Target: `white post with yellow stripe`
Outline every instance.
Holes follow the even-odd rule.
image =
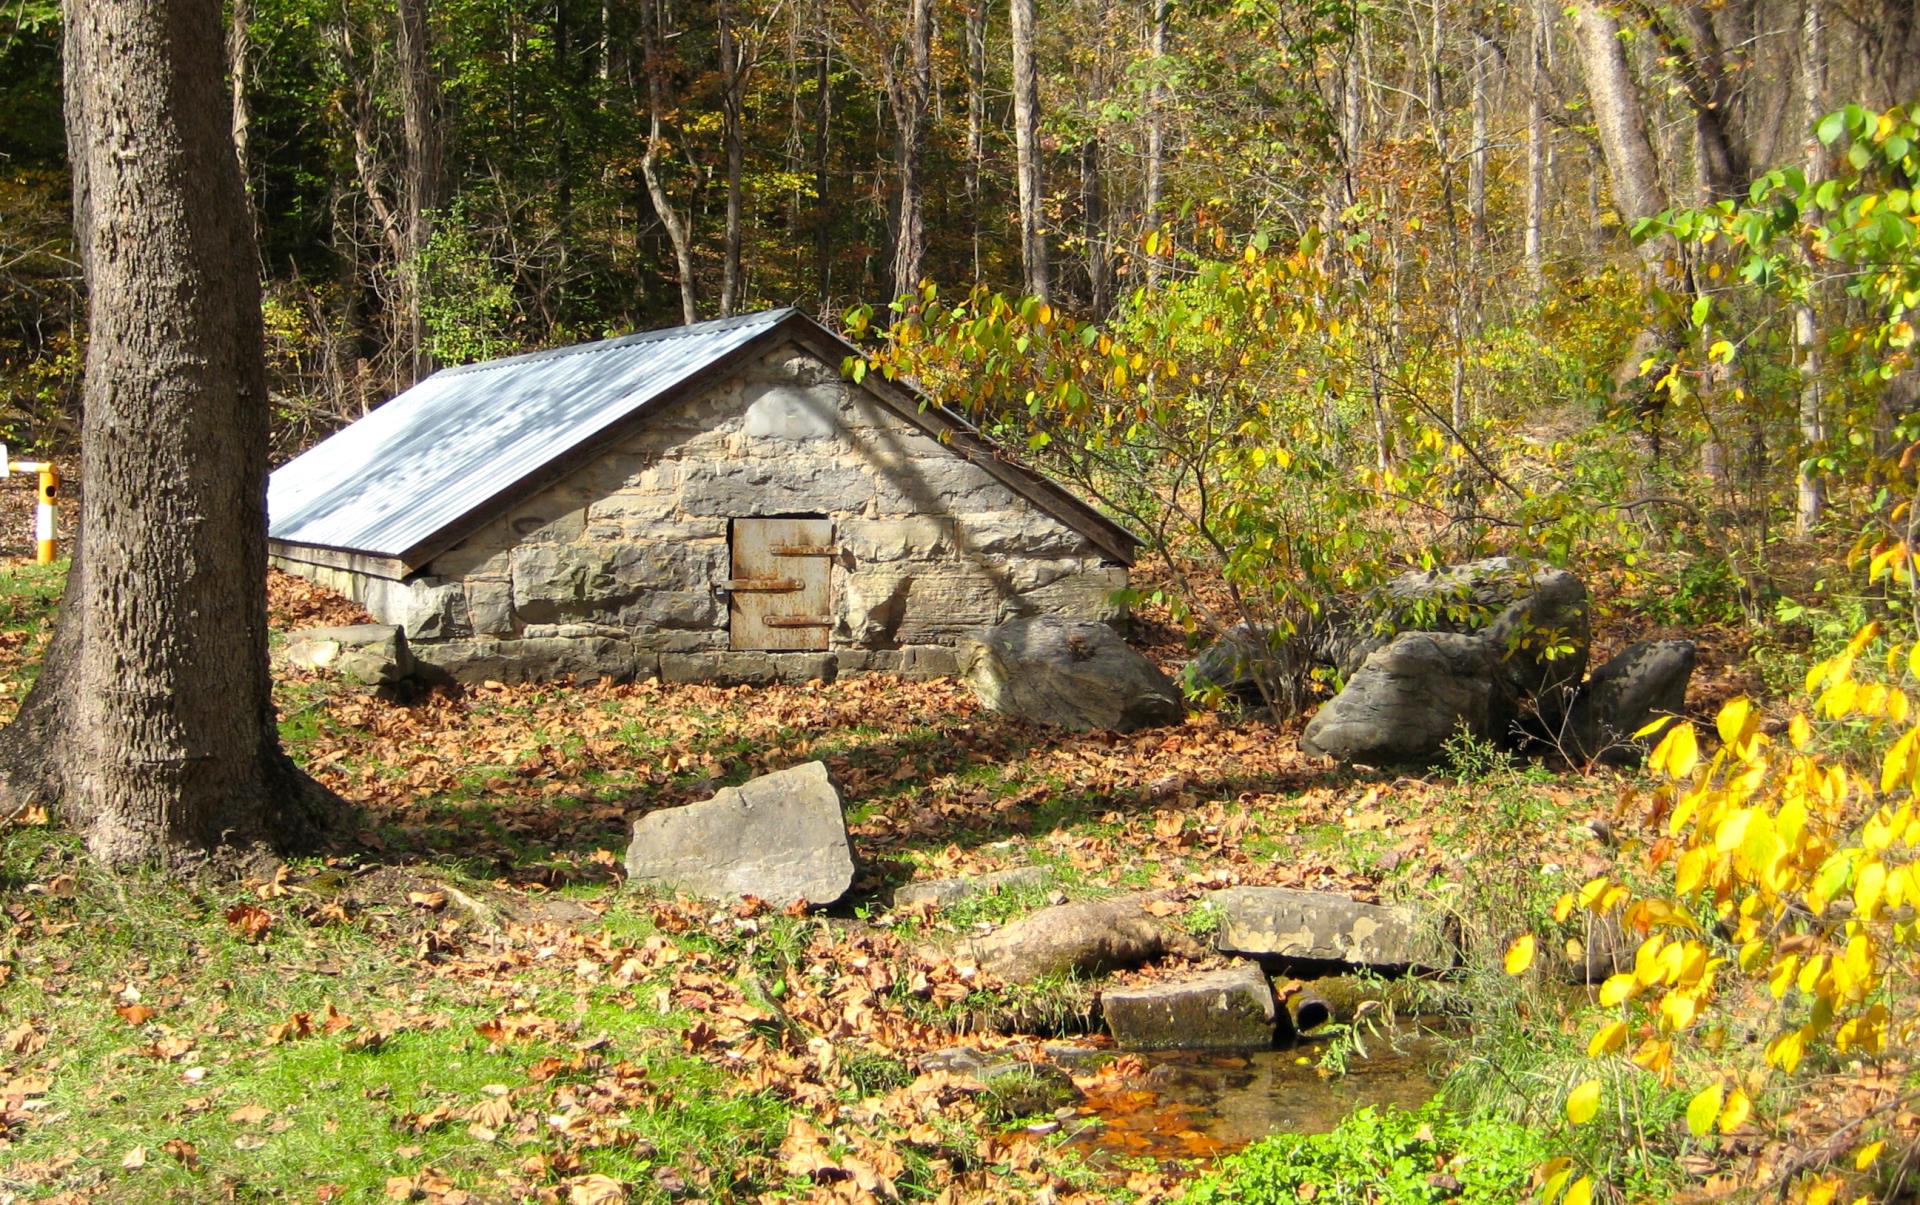
[[[6,446],[0,443],[0,479],[14,472],[37,472],[38,483],[35,525],[36,547],[36,563],[49,564],[56,559],[57,543],[55,509],[60,477],[51,461],[10,461]]]

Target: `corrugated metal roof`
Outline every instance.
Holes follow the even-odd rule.
[[[555,460],[796,313],[785,308],[444,370],[433,375],[278,469],[269,478],[270,539],[402,559]]]

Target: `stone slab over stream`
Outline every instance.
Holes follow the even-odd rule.
[[[1101,993],[1101,1006],[1109,1030],[1122,1050],[1190,1049],[1205,1050],[1251,1050],[1272,1047],[1276,1030],[1276,1002],[1266,975],[1257,965],[1242,964],[1152,984],[1108,988]]]
[[[1281,963],[1335,963],[1382,970],[1446,967],[1453,961],[1433,923],[1408,906],[1363,903],[1344,896],[1271,887],[1241,887],[1212,892],[1207,898],[1221,919],[1215,947],[1223,953]]]

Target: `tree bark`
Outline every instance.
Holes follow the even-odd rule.
[[[74,571],[41,675],[13,724],[0,731],[0,807],[45,801],[110,865],[187,861],[220,845],[258,842],[284,847],[314,842],[338,822],[339,802],[298,771],[279,748],[267,663],[265,496],[268,414],[255,254],[222,79],[224,42],[220,0],[67,0],[68,116],[82,249],[89,285],[89,326],[82,447],[83,496]]]
[[[1038,77],[1034,51],[1034,0],[1010,0],[1016,150],[1022,258],[1025,292],[1045,302],[1050,296],[1050,271],[1042,210],[1044,189],[1039,132],[1040,107]]]

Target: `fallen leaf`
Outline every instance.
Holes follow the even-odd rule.
[[[253,904],[242,903],[229,910],[225,915],[226,921],[245,941],[256,944],[264,939],[273,923],[272,913]]]
[[[147,1158],[147,1149],[143,1146],[136,1146],[128,1151],[121,1159],[120,1166],[126,1170],[138,1170],[145,1166]]]

